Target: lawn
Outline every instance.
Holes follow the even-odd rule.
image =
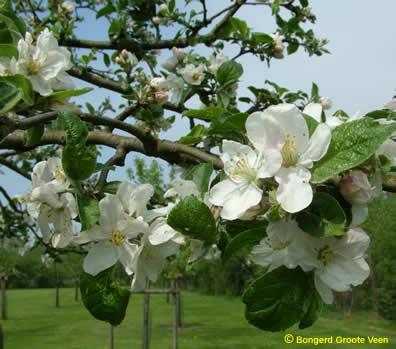
[[[73,301],[74,291],[70,289],[61,289],[61,309],[54,309],[54,290],[45,289],[41,290],[12,290],[8,292],[9,304],[9,320],[2,322],[6,336],[5,349],[107,349],[109,328],[107,324],[94,320],[81,304]],[[267,333],[250,326],[243,318],[244,307],[238,299],[218,296],[206,296],[189,292],[183,292],[184,320],[186,327],[180,330],[179,349],[219,349],[304,348],[315,348],[311,345],[283,344],[284,333]],[[318,345],[319,348],[357,348],[361,349],[396,348],[396,323],[377,318],[373,313],[361,312],[348,316],[330,312],[323,315],[314,327],[303,331],[294,328],[287,332],[297,335],[322,337],[331,336],[358,337],[376,336],[389,338],[390,344],[386,345],[382,344],[339,344]],[[143,296],[135,294],[131,299],[125,321],[115,329],[115,349],[130,349],[141,348]],[[152,315],[151,349],[171,349],[172,331],[170,327],[172,319],[172,310],[164,295],[155,295],[151,297]]]

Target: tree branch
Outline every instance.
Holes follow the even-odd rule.
[[[5,166],[22,176],[29,180],[31,180],[30,175],[18,167],[11,161],[0,156],[0,164]],[[1,144],[0,142],[0,146],[1,148]]]

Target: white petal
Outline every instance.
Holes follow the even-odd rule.
[[[310,103],[304,108],[303,113],[308,115],[310,116],[320,123],[322,122],[321,118],[322,112],[323,109],[321,104],[319,103]]]
[[[214,205],[217,206],[223,206],[227,199],[233,191],[237,190],[238,186],[238,184],[228,179],[225,180],[220,182],[213,186],[209,194],[209,202]]]
[[[90,275],[95,276],[102,271],[112,266],[117,262],[118,258],[118,250],[115,245],[108,241],[102,241],[92,246],[84,260],[83,267],[84,271]]]
[[[276,174],[276,173],[281,167],[283,159],[280,151],[267,149],[263,154],[263,157],[261,161],[261,166],[258,168],[257,173],[257,178],[267,178],[271,177]]]
[[[320,295],[322,299],[325,304],[331,304],[334,302],[334,298],[332,290],[324,283],[321,280],[315,273],[315,276],[314,281],[316,289]]]
[[[243,215],[248,209],[255,206],[261,201],[262,197],[262,190],[258,188],[255,184],[249,184],[238,188],[232,192],[228,195],[226,200],[221,211],[221,218],[231,220],[237,219]]]
[[[129,201],[132,195],[134,190],[136,189],[137,185],[131,182],[121,182],[117,190],[116,195],[120,200],[123,206],[125,211],[129,212]]]
[[[134,219],[130,217],[125,215],[124,217],[117,222],[117,224],[116,228],[127,236],[127,238],[136,238],[139,234],[143,233],[143,234],[147,232],[149,228],[147,223],[143,221],[142,217],[138,217],[137,219]]]
[[[253,248],[250,255],[250,259],[255,263],[262,266],[266,267],[270,265],[272,262],[272,258],[274,251],[267,243],[265,238],[259,242],[260,243]]]
[[[159,218],[151,224],[150,229],[151,229],[150,233],[148,237],[149,240],[152,245],[159,245],[169,241],[170,240],[178,233],[166,223],[166,220],[164,219]]]
[[[307,167],[312,167],[312,163],[321,159],[327,152],[330,144],[331,138],[331,128],[327,125],[322,123],[318,125],[309,141],[308,146],[304,152],[301,156],[299,161],[302,165],[304,162],[308,162],[308,165],[304,165]]]
[[[363,229],[359,228],[351,228],[342,239],[335,239],[333,245],[334,248],[338,254],[348,259],[353,259],[362,258],[365,254],[369,246],[370,240],[369,236],[367,234]]]
[[[256,112],[252,114],[247,118],[245,126],[246,126],[247,135],[249,139],[256,149],[262,152],[269,150],[275,150],[280,151],[284,142],[284,133],[281,128],[279,124],[272,114],[265,112]]]
[[[119,259],[123,266],[127,274],[130,275],[133,273],[133,266],[134,258],[138,250],[138,246],[136,244],[132,244],[128,242],[125,242],[119,247],[118,251],[119,255]]]
[[[311,175],[309,171],[301,167],[290,167],[288,168],[283,168],[276,174],[275,178],[279,185],[276,194],[276,199],[284,210],[291,213],[295,213],[304,209],[312,202],[313,194],[309,180]]]
[[[123,208],[121,202],[117,196],[108,194],[99,202],[100,214],[99,223],[103,228],[103,230],[111,232],[117,225],[121,215],[123,212]]]
[[[257,153],[250,147],[234,141],[224,140],[222,144],[222,153],[220,156],[224,164],[224,169],[227,174],[230,175],[235,166],[236,161],[241,160],[247,162],[248,167],[252,168],[256,167]]]
[[[352,220],[350,225],[351,227],[355,227],[359,226],[363,223],[364,223],[368,216],[368,208],[367,204],[365,205],[352,205],[351,209],[352,213]]]

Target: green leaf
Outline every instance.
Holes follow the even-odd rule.
[[[80,287],[83,304],[91,314],[93,316],[98,320],[105,321],[115,326],[119,325],[124,320],[130,296],[130,291],[124,287],[120,287],[112,278],[113,267],[98,274],[95,277],[85,273],[81,276]]]
[[[302,329],[312,326],[317,320],[323,308],[323,302],[321,297],[318,292],[317,292],[313,282],[310,283],[311,287],[309,291],[308,290],[308,295],[306,303],[309,305],[306,311],[303,315],[301,321],[300,319],[299,328]]]
[[[311,97],[314,101],[318,101],[319,97],[319,88],[316,83],[312,83],[311,92]]]
[[[57,121],[57,127],[65,130],[66,134],[66,144],[63,149],[62,154],[62,165],[67,176],[74,180],[79,181],[86,179],[95,171],[97,154],[96,147],[93,145],[87,145],[86,141],[88,134],[88,129],[86,125],[77,115],[70,113],[59,113]]]
[[[4,113],[12,109],[22,100],[29,105],[34,105],[34,95],[30,81],[22,75],[16,74],[18,75],[0,77],[0,114]]]
[[[121,181],[112,181],[107,183],[102,187],[103,192],[113,194],[115,195],[117,192],[118,188],[121,183]]]
[[[228,85],[237,82],[243,73],[243,69],[242,65],[232,60],[225,62],[221,65],[217,71],[216,76],[216,78],[220,85]]]
[[[207,129],[205,126],[201,125],[195,125],[187,135],[180,138],[179,142],[183,144],[197,144],[201,142],[207,135]]]
[[[93,228],[96,224],[100,216],[100,212],[98,202],[96,198],[78,194],[77,197],[77,205],[80,219],[81,227],[81,231],[87,230]]]
[[[192,118],[200,119],[201,120],[210,121],[216,118],[220,117],[221,114],[227,111],[225,108],[213,106],[214,107],[208,107],[201,109],[193,109],[183,112],[183,115]]]
[[[98,11],[96,15],[96,19],[97,19],[103,16],[106,16],[116,11],[116,9],[110,1],[109,3]]]
[[[209,129],[209,135],[225,136],[229,139],[239,140],[244,138],[246,131],[245,127],[246,121],[248,114],[244,113],[239,113],[230,115],[223,113],[220,117],[213,120]]]
[[[382,110],[378,110],[370,112],[365,115],[365,117],[369,117],[373,119],[379,119],[396,120],[396,111],[393,111],[389,109],[380,109]]]
[[[54,93],[48,98],[52,99],[59,100],[64,100],[68,98],[73,97],[79,96],[87,93],[93,90],[93,88],[89,87],[84,87],[86,88],[69,90],[59,91]]]
[[[209,208],[194,195],[190,195],[182,200],[173,208],[168,217],[167,223],[176,230],[189,237],[203,241],[208,244],[214,243],[216,239],[216,224],[213,216]]]
[[[307,124],[309,132],[309,136],[311,137],[319,123],[314,118],[309,115],[305,114],[303,114],[303,116]]]
[[[346,216],[344,211],[336,199],[330,194],[322,192],[317,192],[314,196],[311,205],[306,209],[297,214],[296,219],[301,229],[307,233],[315,237],[332,236],[340,236],[344,235],[346,228]]]
[[[201,193],[205,193],[208,192],[209,188],[210,179],[213,172],[213,165],[212,161],[207,163],[203,163],[195,166],[190,169],[185,176],[185,179],[190,180],[191,180],[196,184],[198,189]]]
[[[282,267],[265,274],[254,281],[247,287],[242,297],[243,302],[246,304],[245,318],[253,325],[263,330],[270,331],[282,331],[292,326],[301,320],[303,326],[309,323],[313,319],[314,307],[311,308],[312,302],[312,288],[313,281],[312,274],[306,274],[299,268],[293,269],[289,269]]]
[[[8,44],[2,43],[0,45],[0,56],[5,57],[16,57],[18,56],[18,52],[16,46],[12,44]]]
[[[264,227],[254,228],[245,231],[237,235],[232,239],[230,241],[226,246],[222,254],[222,260],[224,264],[230,257],[243,254],[243,255],[247,255],[255,245],[257,245],[266,235],[266,231]]]
[[[360,165],[373,155],[384,142],[385,140],[389,138],[396,129],[396,125],[392,124],[388,125],[383,125],[370,118],[364,118],[359,120],[345,123],[335,128],[332,133],[332,139],[327,154],[318,162],[314,165],[312,176],[312,182],[316,183],[320,183],[337,175],[342,172]]]
[[[299,45],[298,41],[292,41],[288,44],[287,51],[288,55],[290,55],[294,53],[298,50],[299,46]]]
[[[23,36],[24,36],[26,31],[26,27],[23,21],[17,17],[11,7],[7,8],[4,8],[0,9],[0,23],[4,23],[8,29],[13,30],[19,33]]]
[[[28,129],[27,132],[27,138],[25,144],[25,146],[29,147],[37,145],[40,141],[45,129],[44,125],[39,125]]]
[[[258,44],[272,44],[273,42],[273,38],[269,35],[264,33],[258,32],[253,32],[251,36],[253,43],[257,45]]]

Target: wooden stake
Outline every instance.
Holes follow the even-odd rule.
[[[75,281],[75,294],[74,299],[77,303],[79,300],[79,280],[78,277]]]
[[[60,302],[59,285],[59,278],[57,268],[57,263],[55,260],[54,264],[55,278],[56,285],[55,286],[55,306],[56,308],[60,308]]]
[[[1,324],[0,325],[0,349],[4,349],[4,336]]]
[[[0,285],[1,291],[1,317],[4,321],[5,320],[8,318],[7,300],[6,287],[7,277],[6,275],[2,275],[4,276],[0,277],[0,281],[1,287]]]
[[[172,291],[173,301],[173,349],[178,349],[178,316],[177,297],[177,291],[174,287]]]
[[[144,294],[143,315],[143,336],[142,349],[149,349],[150,339],[150,293],[146,293]]]

